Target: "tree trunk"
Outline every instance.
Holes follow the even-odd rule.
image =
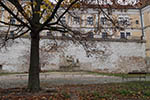
[[[34,32],[31,32],[31,43],[30,58],[30,64],[29,71],[28,84],[28,88],[30,91],[31,92],[36,92],[40,91],[40,86],[39,71],[39,34]]]

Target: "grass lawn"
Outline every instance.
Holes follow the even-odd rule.
[[[128,76],[128,74],[122,73],[104,73],[98,72],[94,72],[90,71],[92,72],[88,71],[74,72],[63,72],[59,71],[55,70],[57,71],[43,71],[39,73],[48,73],[46,74],[51,73],[72,73],[81,74],[81,73],[95,75],[100,75],[113,76],[119,77],[126,76],[124,77]],[[0,76],[7,75],[20,74],[27,74],[27,72],[0,72]],[[150,74],[145,74],[148,76],[150,76]]]
[[[18,87],[20,88],[6,89],[0,89],[0,100],[150,100],[150,81],[143,81],[145,82],[139,81],[141,82],[136,81],[136,82],[118,83],[97,84],[87,85],[72,85],[54,86],[49,86],[48,89],[43,89],[41,92],[37,93],[30,93],[24,88]]]
[[[89,74],[94,74],[92,75],[96,74],[94,75],[100,75],[113,76],[120,77],[125,76],[123,77],[133,76],[125,73],[108,73],[96,72],[86,72]],[[149,72],[148,74],[147,72],[146,76],[150,76]],[[138,74],[134,74],[134,76],[140,76]]]
[[[22,72],[0,72],[0,76],[10,75],[17,74],[25,74]]]
[[[112,76],[123,77],[121,76],[126,75],[128,74],[120,73],[108,73],[96,72],[86,72],[89,74],[101,75]]]

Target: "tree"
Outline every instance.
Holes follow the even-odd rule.
[[[39,70],[39,48],[40,32],[47,29],[48,30],[61,31],[63,32],[64,30],[65,29],[58,26],[56,27],[53,25],[57,25],[63,15],[77,2],[79,1],[77,0],[73,0],[69,2],[68,2],[64,0],[56,0],[54,4],[48,0],[30,0],[26,2],[25,2],[21,0],[1,0],[0,3],[0,5],[11,15],[9,16],[15,18],[18,22],[18,24],[16,24],[8,22],[9,23],[0,21],[6,25],[10,25],[18,28],[17,31],[16,35],[13,37],[12,38],[14,39],[19,37],[29,32],[30,32],[31,38],[31,44],[30,59],[29,78],[28,83],[28,87],[32,92],[39,91],[40,89]],[[68,3],[68,5],[66,5],[66,8],[63,14],[58,18],[56,22],[53,23],[52,21],[56,16],[58,10],[63,4],[64,6],[64,2]],[[7,36],[5,39],[5,41],[6,41],[11,38]],[[41,23],[41,20],[45,20],[43,21]],[[14,10],[14,11],[12,10],[13,8]]]
[[[36,92],[40,90],[39,67],[39,47],[40,35],[44,30],[57,31],[61,32],[62,34],[66,32],[67,32],[72,40],[78,40],[82,45],[87,46],[87,45],[81,41],[87,40],[82,36],[85,35],[78,31],[73,29],[62,21],[63,16],[67,13],[69,13],[71,17],[76,17],[75,13],[79,12],[75,9],[79,9],[86,10],[87,7],[91,7],[88,5],[91,5],[96,1],[97,8],[99,8],[99,13],[103,13],[109,21],[113,24],[113,29],[115,33],[116,29],[121,29],[121,27],[118,27],[118,24],[116,20],[111,18],[107,13],[103,11],[102,7],[105,7],[106,5],[103,4],[107,4],[108,7],[107,8],[111,6],[111,3],[118,4],[117,0],[0,0],[0,6],[6,10],[9,14],[10,15],[9,17],[10,21],[0,21],[2,23],[8,26],[8,33],[9,33],[11,29],[15,31],[15,34],[10,37],[7,33],[4,39],[4,43],[10,39],[15,39],[20,37],[24,35],[25,34],[29,33],[31,37],[31,41],[30,60],[29,76],[28,85],[28,89],[32,92]],[[102,27],[98,25],[96,30],[94,31],[96,32],[100,31]],[[12,18],[13,18],[18,21],[16,22],[18,23],[13,23]],[[124,2],[124,1],[125,0],[121,1]]]

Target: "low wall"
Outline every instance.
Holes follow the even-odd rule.
[[[41,54],[41,69],[44,70],[59,70],[61,65],[62,66],[68,66],[68,67],[74,64],[78,65],[80,70],[100,71],[105,72],[113,72],[117,73],[122,72],[128,72],[134,70],[146,70],[145,60],[145,42],[141,43],[136,41],[101,41],[95,40],[96,41],[91,41],[87,44],[91,45],[90,49],[94,50],[89,54],[87,58],[87,53],[84,49],[82,45],[76,44],[75,44],[70,40],[59,40],[57,41],[59,46],[60,47],[51,49],[50,47],[53,45],[54,41],[46,39],[42,39],[40,42],[41,46],[40,48]],[[29,39],[21,38],[23,39],[18,39],[14,41],[9,43],[7,48],[3,48],[0,53],[0,65],[3,65],[2,70],[9,71],[13,72],[28,71],[29,65],[29,59],[30,41]]]

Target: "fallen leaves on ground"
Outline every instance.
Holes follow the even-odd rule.
[[[29,93],[26,88],[14,88],[4,89],[0,88],[0,100],[150,100],[150,82],[130,82],[126,83],[115,83],[101,84],[83,85],[70,85],[54,86],[50,86],[44,89],[43,89],[38,93]],[[43,85],[42,87],[44,87]]]

